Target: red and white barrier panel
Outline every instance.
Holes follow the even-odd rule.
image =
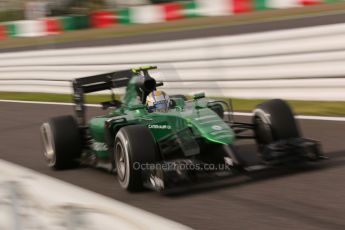
[[[2,24],[0,24],[0,40],[5,39],[7,37],[6,26]]]
[[[90,14],[90,22],[91,26],[97,28],[101,28],[108,27],[115,24],[116,22],[116,16],[114,13],[114,12],[107,10],[98,10],[100,11],[95,11]]]
[[[160,4],[159,6],[163,12],[164,14],[164,20],[167,21],[175,20],[180,19],[184,17],[183,12],[183,7],[180,3],[176,2],[174,2],[170,3]]]
[[[58,18],[44,18],[46,19],[42,19],[44,23],[46,34],[50,35],[53,34],[58,34],[62,33],[63,29],[62,27],[63,27],[60,19]]]

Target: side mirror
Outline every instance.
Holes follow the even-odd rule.
[[[205,98],[205,94],[203,91],[202,93],[198,93],[193,95],[193,99],[196,100],[203,98]]]
[[[130,105],[129,108],[131,110],[145,109],[147,107],[145,105],[141,104],[133,104],[135,105]]]

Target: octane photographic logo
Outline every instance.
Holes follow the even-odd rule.
[[[165,171],[206,171],[210,172],[215,171],[231,171],[231,169],[232,163],[226,161],[226,163],[224,164],[218,164],[196,163],[178,163],[174,162],[154,163],[146,163],[134,162],[133,165],[133,170],[150,171],[162,170]]]

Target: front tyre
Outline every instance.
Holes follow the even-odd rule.
[[[123,188],[129,191],[137,191],[143,189],[142,170],[141,166],[147,163],[155,163],[158,159],[157,154],[156,143],[151,133],[147,127],[142,125],[132,125],[121,128],[118,132],[115,138],[114,152],[114,156],[117,173],[118,182]]]
[[[253,119],[254,129],[255,134],[257,143],[260,151],[263,151],[266,145],[278,141],[291,139],[298,138],[301,136],[296,122],[292,111],[288,104],[284,101],[279,99],[274,99],[262,103],[258,105],[254,111],[254,115]]]
[[[280,99],[273,99],[275,100],[270,100],[258,105],[254,111],[254,119],[253,121],[256,129],[255,130],[260,143],[267,144],[273,141],[284,140],[282,139],[298,138],[300,137],[300,133],[292,111],[288,104],[284,101]]]
[[[44,156],[48,163],[49,167],[59,170],[63,169],[76,167],[78,164],[77,160],[80,158],[82,150],[81,138],[80,131],[77,124],[75,120],[72,116],[61,116],[59,117],[51,118],[48,122],[43,124],[41,127],[41,134],[44,150]]]

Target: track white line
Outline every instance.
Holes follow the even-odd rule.
[[[309,120],[328,121],[345,121],[345,117],[323,116],[312,116],[302,115],[298,115],[294,117],[297,119],[304,120]],[[10,100],[0,100],[0,102],[11,103],[31,104],[35,104],[52,105],[57,105],[72,106],[75,104],[71,103],[55,102],[34,101],[30,101]],[[250,116],[254,115],[252,113],[240,112],[234,112],[233,114],[237,116]],[[84,104],[88,107],[101,107],[101,105],[95,104]],[[225,112],[226,115],[230,113],[229,112]]]
[[[75,104],[73,103],[57,102],[53,102],[37,101],[29,101],[13,100],[0,100],[0,102],[10,103],[14,103],[29,104],[36,104],[53,105],[57,105],[72,106]],[[85,104],[86,106],[91,107],[101,107],[101,105],[95,104]]]
[[[322,116],[314,116],[300,115],[296,115],[295,117],[296,119],[305,120],[311,120],[328,121],[345,121],[345,117],[340,117]],[[253,113],[237,112],[232,113],[237,116],[253,116]],[[225,112],[225,114],[229,114],[229,112]]]

